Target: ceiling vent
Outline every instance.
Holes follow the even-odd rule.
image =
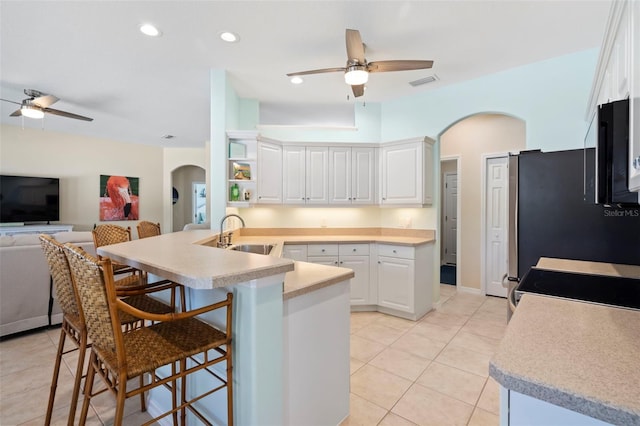
[[[175,135],[167,134],[164,135],[160,137],[163,139],[171,139],[175,138]]]
[[[422,85],[433,82],[439,80],[439,78],[435,74],[431,76],[429,76],[424,78],[409,82],[410,85],[414,87]]]

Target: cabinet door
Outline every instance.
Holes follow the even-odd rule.
[[[304,147],[287,146],[283,148],[283,165],[282,169],[283,179],[283,203],[288,204],[304,204],[306,197],[305,189],[306,161],[306,152]]]
[[[630,23],[631,27],[630,38],[630,87],[631,91],[630,102],[629,163],[629,189],[633,191],[640,192],[640,1],[634,1],[629,5],[631,14]]]
[[[370,281],[370,274],[369,276],[370,265],[369,256],[340,256],[339,261],[339,266],[353,270],[355,275],[351,280],[350,295],[352,305],[364,305],[375,304],[375,301],[371,301],[369,285]]]
[[[282,257],[293,260],[298,261],[302,261],[307,262],[307,245],[290,244],[286,244],[283,248]]]
[[[277,145],[260,142],[258,145],[258,154],[257,152],[258,167],[257,203],[282,203],[282,148]]]
[[[351,202],[354,204],[375,204],[375,172],[376,168],[375,153],[375,148],[357,148],[353,147],[351,153]]]
[[[328,147],[306,147],[306,196],[305,200],[307,204],[328,204],[329,200],[328,189]]]
[[[331,266],[338,266],[339,262],[339,260],[338,256],[308,256],[308,262],[313,263]]]
[[[351,187],[352,189],[352,149],[349,147],[331,147],[329,150],[329,202],[332,204],[351,204],[352,200]]]
[[[407,259],[378,256],[378,305],[393,309],[410,313],[413,313],[414,299],[413,291],[414,285],[414,261]]]
[[[382,204],[422,204],[423,181],[422,168],[422,148],[423,142],[414,142],[405,144],[382,147]]]

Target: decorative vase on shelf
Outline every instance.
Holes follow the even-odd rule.
[[[239,201],[240,191],[238,186],[235,182],[231,187],[230,192],[230,200],[233,201]]]

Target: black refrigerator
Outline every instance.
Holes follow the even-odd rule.
[[[640,265],[640,206],[617,208],[596,205],[590,195],[594,191],[595,174],[587,165],[594,164],[595,148],[553,152],[527,151],[509,157],[509,269],[508,273],[510,313],[515,309],[514,288],[527,271],[538,263],[539,257],[546,257],[636,265]]]

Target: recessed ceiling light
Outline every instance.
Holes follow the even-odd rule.
[[[237,34],[230,32],[226,31],[219,33],[220,38],[224,41],[226,42],[233,43],[239,41],[239,37]]]
[[[299,76],[295,76],[290,79],[291,83],[297,85],[303,83],[304,80],[300,77]]]
[[[144,24],[140,26],[140,31],[144,34],[148,36],[155,37],[161,36],[161,32],[154,26],[150,24]]]

